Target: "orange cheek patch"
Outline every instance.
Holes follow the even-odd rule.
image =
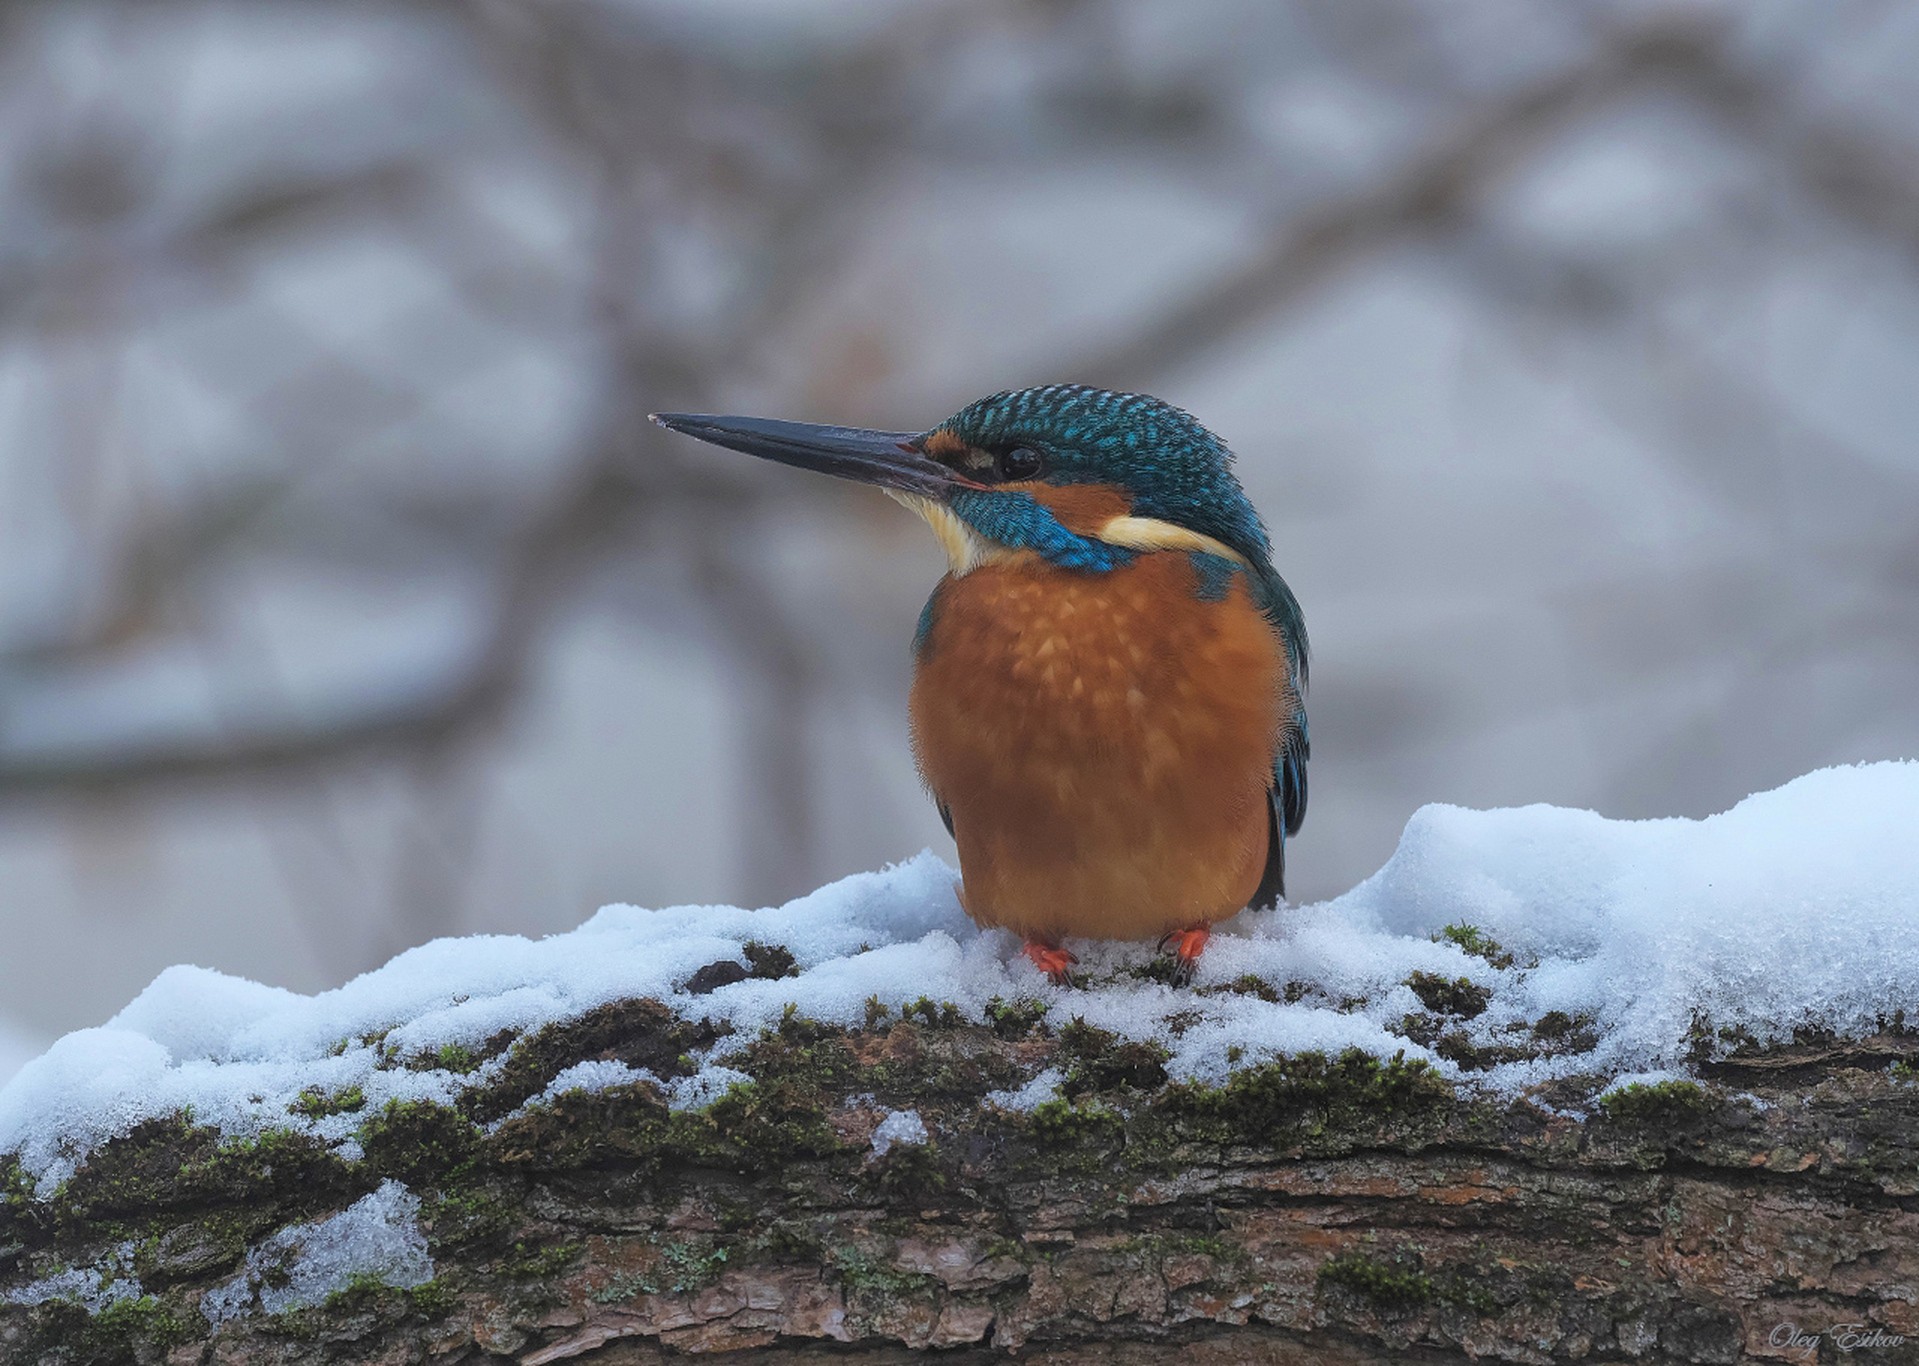
[[[1048,509],[1059,523],[1077,535],[1093,538],[1108,522],[1131,513],[1132,501],[1128,494],[1117,486],[1095,484],[1049,485],[1034,480],[999,486],[1004,489],[1024,492]]]
[[[929,458],[949,463],[959,462],[969,449],[965,443],[951,433],[942,431],[935,431],[928,435],[923,444],[923,453]]]

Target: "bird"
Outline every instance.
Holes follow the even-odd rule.
[[[995,392],[923,432],[892,432],[749,417],[682,413],[651,414],[659,426],[738,452],[879,487],[928,522],[948,560],[915,629],[909,713],[916,765],[959,852],[959,903],[976,923],[1017,933],[1025,956],[1055,984],[1073,985],[1076,960],[1065,939],[1151,940],[1172,957],[1170,981],[1190,985],[1214,923],[1283,899],[1287,840],[1299,832],[1308,802],[1307,637],[1299,601],[1273,566],[1269,534],[1234,473],[1229,446],[1184,410],[1147,395],[1066,383]]]

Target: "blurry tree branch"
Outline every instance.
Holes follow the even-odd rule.
[[[1663,24],[1600,42],[1589,58],[1498,101],[1371,187],[1276,222],[1264,247],[1250,260],[1138,328],[1114,346],[1082,360],[1073,372],[1103,385],[1140,386],[1172,367],[1188,365],[1230,344],[1342,269],[1410,231],[1443,229],[1496,180],[1579,117],[1660,75],[1710,61],[1709,33],[1690,25]]]
[[[1893,149],[1852,129],[1834,126],[1795,106],[1787,89],[1751,74],[1728,55],[1723,36],[1712,23],[1662,21],[1598,40],[1590,57],[1467,117],[1463,124],[1378,184],[1276,223],[1266,244],[1253,258],[1066,371],[1106,385],[1144,386],[1170,368],[1190,365],[1230,345],[1339,271],[1409,232],[1444,230],[1498,179],[1572,124],[1627,94],[1661,83],[1693,94],[1787,167],[1832,208],[1872,231],[1893,235],[1919,255],[1919,149]]]
[[[1875,135],[1810,111],[1785,81],[1762,77],[1727,57],[1719,46],[1705,46],[1695,60],[1674,65],[1671,74],[1679,86],[1715,112],[1736,136],[1752,141],[1774,164],[1783,167],[1817,200],[1867,232],[1897,243],[1919,260],[1919,146],[1897,145],[1885,134]]]
[[[303,717],[225,737],[123,751],[0,760],[0,802],[194,781],[250,780],[263,774],[439,750],[487,726],[520,687],[527,652],[561,585],[624,518],[742,508],[753,500],[740,486],[672,464],[670,479],[643,478],[643,394],[698,388],[699,366],[678,342],[631,315],[634,276],[649,269],[632,216],[643,154],[671,163],[701,154],[672,119],[644,118],[620,102],[685,98],[684,81],[638,82],[595,49],[604,35],[573,11],[506,11],[495,5],[469,13],[555,131],[588,147],[600,183],[601,315],[620,393],[572,484],[514,540],[494,573],[500,586],[488,633],[465,670],[432,692],[330,717]],[[1273,317],[1334,272],[1407,233],[1447,227],[1498,179],[1578,118],[1653,81],[1679,82],[1785,151],[1806,180],[1856,217],[1879,228],[1911,228],[1913,193],[1885,156],[1777,108],[1775,87],[1746,76],[1725,58],[1712,25],[1664,22],[1598,40],[1587,58],[1494,103],[1373,186],[1283,220],[1257,255],[1073,370],[1100,383],[1139,384],[1171,367],[1192,363]],[[876,174],[892,128],[870,112],[858,137],[839,139],[840,159],[778,195],[768,239],[777,245],[756,291],[732,311],[730,353],[798,300],[792,284],[823,263],[862,181]],[[409,193],[419,168],[385,165],[339,180],[271,185],[244,199],[230,199],[191,225],[166,255],[214,260],[252,240]],[[115,622],[149,608],[163,586],[272,500],[273,487],[243,489],[130,543]],[[925,34],[890,31],[842,67],[882,112],[908,100],[903,53]],[[759,594],[718,573],[704,576],[722,621]],[[805,671],[790,648],[761,659],[791,686],[774,691],[800,699]],[[763,656],[763,643],[781,637],[758,612],[731,634]],[[679,69],[670,53],[631,53],[663,78]],[[844,121],[829,98],[811,116],[844,135]],[[680,145],[641,148],[635,129]]]
[[[335,718],[293,718],[284,725],[215,739],[38,760],[10,757],[0,762],[0,802],[55,796],[76,796],[157,784],[243,780],[317,766],[361,762],[373,757],[403,757],[443,748],[492,723],[520,685],[524,663],[553,600],[580,563],[593,554],[622,518],[640,510],[657,516],[662,510],[656,489],[610,462],[590,468],[561,499],[524,532],[498,572],[501,586],[483,645],[452,683],[421,697],[407,698]],[[675,470],[673,500],[682,509],[739,502],[739,495],[726,483]]]

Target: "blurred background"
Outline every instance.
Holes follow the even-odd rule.
[[[1418,804],[1571,803],[1615,816],[1704,815],[1819,765],[1919,753],[1919,11],[1896,0],[1615,3],[1515,0],[550,0],[65,3],[0,7],[0,1073],[58,1032],[104,1020],[167,964],[186,960],[307,991],[335,984],[433,935],[564,930],[607,901],[769,903],[947,841],[909,762],[904,707],[914,618],[943,563],[924,528],[880,495],[671,439],[644,420],[662,406],[920,429],[989,390],[1061,379],[1148,390],[1192,410],[1231,442],[1313,633],[1313,806],[1290,863],[1296,900],[1331,896],[1375,869]]]

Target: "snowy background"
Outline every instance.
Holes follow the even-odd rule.
[[[464,4],[56,2],[0,9],[0,1076],[62,1031],[103,1022],[177,962],[313,994],[441,934],[569,931],[607,902],[772,905],[946,841],[906,759],[906,640],[940,560],[921,526],[880,497],[674,442],[643,422],[661,405],[919,428],[995,387],[1061,378],[1148,389],[1192,409],[1233,443],[1314,635],[1314,805],[1291,862],[1296,897],[1326,900],[1380,869],[1421,804],[1584,806],[1610,817],[1705,816],[1823,765],[1919,755],[1919,10],[1893,2],[1388,0],[608,0]]]

